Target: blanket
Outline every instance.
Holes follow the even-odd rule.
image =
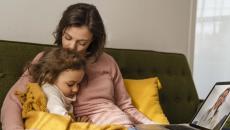
[[[49,113],[47,112],[46,105],[47,101],[46,97],[41,88],[37,83],[31,83],[27,84],[27,91],[24,93],[17,91],[16,90],[16,94],[20,101],[22,105],[22,118],[24,119],[25,129],[42,130],[127,130],[127,128],[121,125],[112,124],[104,125],[98,125],[86,122],[72,122],[71,116],[65,116]]]

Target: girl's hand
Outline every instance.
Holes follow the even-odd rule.
[[[75,121],[80,122],[87,122],[91,123],[91,121],[87,116],[83,116],[81,117],[77,117]]]

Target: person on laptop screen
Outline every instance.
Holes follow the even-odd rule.
[[[200,120],[196,122],[197,125],[204,126],[207,128],[212,129],[216,128],[215,126],[218,124],[222,123],[217,121],[219,121],[218,118],[222,118],[218,116],[220,116],[219,109],[222,105],[229,94],[230,90],[230,88],[226,88],[220,95],[217,100],[212,106],[212,107],[207,110],[202,116]],[[223,116],[226,117],[228,116]]]

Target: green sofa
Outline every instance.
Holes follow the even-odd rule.
[[[189,122],[193,116],[196,112],[199,104],[200,103],[192,77],[185,55],[174,53],[168,53],[152,51],[139,50],[117,49],[106,48],[106,52],[113,56],[117,62],[119,66],[124,78],[140,79],[154,76],[158,76],[161,82],[163,87],[160,91],[160,102],[162,106],[163,110],[167,117],[170,123],[182,123]],[[0,103],[1,106],[7,92],[10,88],[16,81],[23,72],[23,66],[29,61],[33,59],[36,54],[44,49],[53,45],[48,45],[32,43],[28,43],[11,41],[6,41],[0,40]]]

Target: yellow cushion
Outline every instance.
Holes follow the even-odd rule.
[[[159,88],[160,90],[161,86],[159,79],[156,77],[152,78],[138,80],[128,79],[124,79],[124,82],[127,90],[132,99],[133,105],[140,111],[149,118],[154,121],[160,123],[165,124],[169,124],[169,123],[166,117],[163,112],[159,102],[159,97],[158,90]]]

